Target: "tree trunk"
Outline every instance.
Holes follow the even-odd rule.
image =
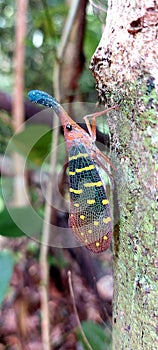
[[[109,0],[106,25],[105,30],[91,62],[91,69],[96,80],[100,100],[110,105],[118,103],[119,109],[108,119],[111,136],[111,147],[117,158],[117,170],[114,176],[116,185],[115,189],[118,205],[114,209],[114,221],[116,221],[116,212],[119,213],[114,232],[113,248],[114,260],[114,292],[113,315],[113,349],[142,350],[156,350],[158,328],[156,314],[158,307],[158,289],[156,271],[158,264],[158,258],[156,258],[156,227],[158,227],[156,219],[156,162],[158,139],[158,132],[156,116],[158,108],[156,97],[156,91],[158,87],[158,41],[157,37],[158,11],[158,5],[157,1],[141,0],[133,1]]]

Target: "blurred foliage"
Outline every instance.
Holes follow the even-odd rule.
[[[12,90],[13,79],[12,72],[12,68],[13,62],[12,62],[14,46],[14,37],[15,15],[15,1],[12,0],[4,1],[1,0],[0,3],[0,90],[11,92]]]
[[[20,237],[26,235],[28,235],[28,237],[34,237],[35,233],[41,231],[42,224],[42,220],[40,220],[40,216],[37,215],[31,206],[27,206],[23,207],[14,207],[6,208],[5,206],[2,212],[0,212],[0,232],[2,236],[15,238]],[[29,219],[29,225],[28,222],[28,217]]]
[[[107,10],[108,8],[108,0],[90,0],[91,6],[92,4],[94,14],[98,17],[103,24],[105,24]]]
[[[0,251],[0,265],[1,269],[0,278],[0,305],[8,289],[9,285],[10,279],[12,275],[14,263],[13,256],[11,252],[7,250],[3,251]]]
[[[5,112],[1,112],[0,115],[0,154],[3,154],[5,152],[8,142],[9,141],[13,134],[13,130],[11,124],[11,120],[7,115]]]
[[[48,91],[52,93],[53,70],[56,57],[56,51],[59,44],[63,28],[68,11],[68,6],[64,0],[53,1],[45,0],[36,1],[34,0],[29,1],[26,46],[25,73],[25,81],[26,91],[36,88]],[[4,1],[5,0],[0,0],[0,90],[12,93],[14,81],[13,70],[13,55],[15,47],[14,32],[15,34],[16,6],[16,2],[12,0]],[[86,28],[84,42],[85,66],[79,82],[80,93],[84,94],[86,101],[90,100],[94,101],[95,87],[95,82],[89,70],[89,66],[90,60],[97,46],[101,36],[101,23],[98,14],[94,15],[92,6],[88,5],[87,9]],[[8,140],[12,135],[12,129],[10,125],[4,121],[1,113],[0,118],[0,153],[4,153]],[[94,10],[96,13],[96,6]]]
[[[48,126],[46,125],[29,125],[25,127],[25,128],[22,132],[15,134],[10,142],[9,147],[10,150],[18,152],[25,157],[26,162],[29,164],[30,161],[30,167],[38,166],[42,165],[46,157],[49,153],[51,148],[51,144],[52,132]]]
[[[55,255],[49,254],[48,257],[49,266],[51,267],[51,266],[55,267],[54,266],[61,269],[61,270],[68,267],[68,263],[65,258],[62,250],[58,250],[57,253],[57,258]]]
[[[28,16],[26,46],[25,75],[25,85],[27,90],[37,87],[39,89],[45,90],[52,92],[53,69],[56,56],[56,50],[59,44],[62,31],[68,11],[68,8],[65,1],[61,0],[56,1],[42,0],[38,1],[33,0],[29,1]],[[0,90],[6,91],[11,93],[13,85],[13,64],[14,40],[15,23],[16,15],[15,1],[11,0],[6,1],[4,0],[0,0],[0,82]],[[101,25],[98,12],[94,15],[91,5],[87,6],[87,21],[84,45],[84,52],[86,59],[85,67],[80,86],[81,92],[89,92],[90,89],[94,89],[94,81],[88,70],[90,59],[101,37]]]
[[[14,135],[9,144],[8,151],[15,151],[19,153],[25,157],[25,160],[30,168],[34,168],[39,167],[44,165],[49,163],[50,157],[49,159],[51,148],[52,136],[53,130],[49,126],[42,124],[36,125],[27,125],[23,131],[19,133]],[[63,164],[66,154],[65,147],[63,147],[61,152],[59,152],[59,158],[58,160],[60,164]],[[65,145],[63,135],[60,135],[58,144]]]
[[[106,349],[111,350],[111,335],[109,330],[109,335],[107,329],[105,333],[105,329],[102,326],[91,321],[85,321],[83,322],[82,323],[82,328],[85,335],[88,341],[92,348],[92,349],[99,350],[104,350]],[[77,332],[78,338],[83,345],[84,346],[84,350],[89,350],[89,348],[83,339],[83,338],[79,330]]]

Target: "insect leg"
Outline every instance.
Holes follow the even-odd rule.
[[[92,154],[93,159],[94,159],[96,164],[105,171],[108,176],[110,179],[112,186],[113,189],[114,187],[114,181],[112,176],[106,166],[101,162],[100,157],[96,156],[96,153],[94,157],[94,154]],[[107,163],[110,164],[111,166],[111,162],[109,163],[109,160],[109,159],[105,156],[108,161]],[[99,155],[103,156],[102,152],[100,152]]]
[[[118,105],[116,105],[114,106],[109,108],[105,110],[101,111],[91,114],[84,116],[83,119],[84,119],[88,130],[91,137],[94,142],[96,141],[96,117],[103,115],[108,112],[112,110],[113,109],[119,108],[118,107]],[[91,123],[90,125],[89,119],[91,116]]]
[[[97,150],[97,154],[104,159],[104,161],[110,165],[113,169],[113,170],[117,171],[116,167],[115,167],[108,157],[98,149]]]

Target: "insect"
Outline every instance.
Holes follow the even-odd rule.
[[[37,90],[31,90],[28,95],[31,101],[52,108],[59,117],[62,123],[68,156],[69,179],[70,205],[69,226],[80,243],[93,252],[99,253],[107,249],[111,243],[113,227],[112,226],[112,219],[110,211],[110,207],[106,192],[106,187],[99,168],[102,167],[107,173],[107,168],[102,164],[103,160],[112,165],[108,157],[107,157],[95,146],[96,134],[96,122],[95,120],[97,116],[105,114],[106,111],[95,113],[84,117],[88,130],[89,134],[84,130],[74,121],[70,117],[62,107],[56,100],[56,99],[44,92]],[[108,109],[107,111],[117,107],[115,106]],[[89,117],[92,117],[90,125]]]

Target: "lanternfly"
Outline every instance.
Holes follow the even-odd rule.
[[[73,121],[62,107],[53,97],[44,92],[37,90],[32,90],[28,95],[31,101],[52,108],[60,118],[64,130],[64,134],[68,155],[69,177],[70,207],[69,224],[74,234],[80,243],[92,251],[97,253],[105,250],[110,246],[112,235],[112,221],[109,202],[106,192],[106,186],[101,176],[100,167],[107,171],[105,167],[102,163],[103,160],[112,165],[108,158],[95,146],[96,134],[96,125],[95,118],[116,107],[110,108],[106,111],[99,112],[91,115],[92,124],[89,123],[89,116],[84,117],[89,133],[89,134],[85,131],[74,121]]]

